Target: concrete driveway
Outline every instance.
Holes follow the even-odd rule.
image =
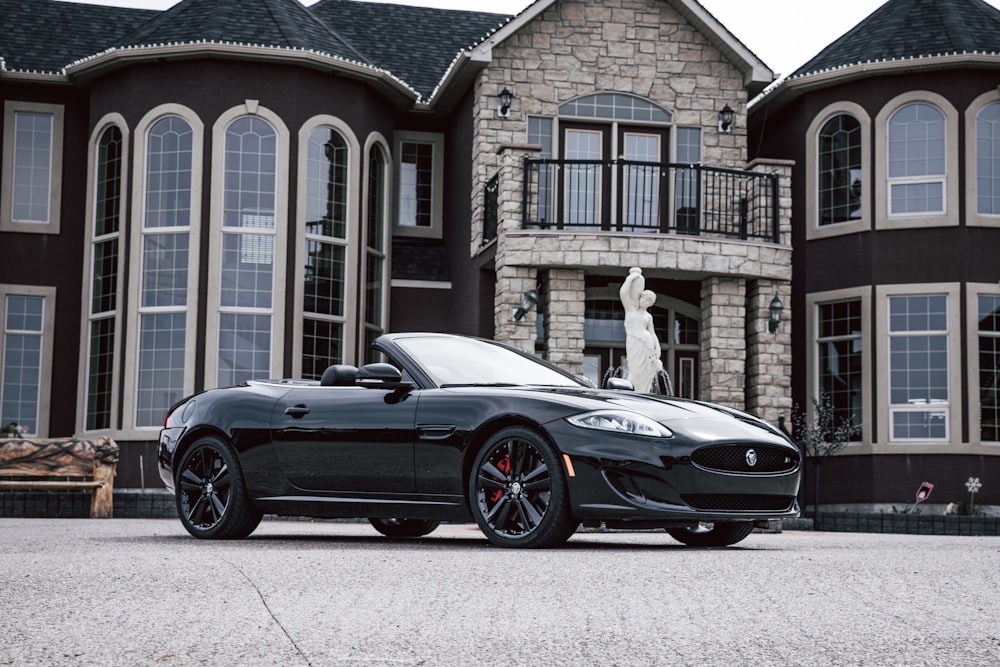
[[[735,547],[715,549],[684,548],[664,533],[578,533],[561,549],[514,552],[490,546],[473,526],[445,526],[426,538],[413,541],[388,541],[364,523],[266,521],[247,541],[209,542],[191,539],[176,520],[0,519],[0,665],[711,665],[998,665],[1000,654],[1000,538],[795,532],[753,535]]]

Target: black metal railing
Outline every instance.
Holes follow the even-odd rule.
[[[496,238],[499,215],[498,207],[499,179],[498,175],[494,175],[487,183],[485,187],[484,199],[483,238],[482,242],[484,245]]]
[[[622,160],[605,161],[536,159],[528,158],[525,162],[522,207],[522,227],[526,229],[549,229],[573,231],[593,230],[701,235],[745,240],[752,239],[780,242],[778,202],[779,198],[778,175],[693,164],[663,163]],[[490,214],[489,193],[487,188],[487,219]]]

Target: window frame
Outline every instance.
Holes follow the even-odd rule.
[[[38,404],[36,418],[37,422],[35,432],[28,435],[37,438],[49,438],[49,426],[51,411],[51,396],[55,324],[57,288],[48,286],[0,284],[0,315],[6,314],[6,299],[10,296],[39,297],[43,299],[41,342],[41,356],[39,368]],[[2,401],[3,383],[6,359],[6,317],[0,320],[0,401]]]
[[[875,125],[876,145],[881,153],[875,163],[875,201],[884,202],[878,209],[875,218],[876,230],[956,226],[960,225],[959,212],[960,195],[959,190],[959,122],[958,113],[949,101],[941,95],[927,91],[918,90],[899,95],[885,104],[877,115]],[[924,103],[935,107],[944,116],[945,128],[945,174],[941,177],[944,181],[943,192],[944,211],[940,213],[891,213],[889,196],[891,184],[902,179],[890,179],[888,175],[888,122],[897,111],[912,103]],[[935,179],[924,178],[921,182]]]
[[[376,257],[382,260],[381,282],[382,288],[381,301],[379,308],[380,328],[376,328],[374,323],[370,322],[367,310],[367,296],[363,299],[359,298],[358,329],[358,347],[357,358],[359,362],[363,363],[369,360],[368,337],[378,331],[384,332],[388,330],[390,297],[391,291],[390,266],[391,235],[389,214],[391,210],[391,195],[393,191],[392,164],[392,156],[387,142],[381,134],[373,133],[366,141],[363,153],[364,163],[362,178],[362,212],[359,223],[359,237],[363,239],[362,265],[358,269],[357,278],[367,291],[368,263],[371,257]],[[383,177],[381,234],[382,248],[376,248],[368,244],[368,230],[370,211],[369,204],[372,195],[370,191],[371,183],[370,179],[372,163],[369,156],[374,149],[380,151],[382,159]]]
[[[401,131],[395,133],[393,159],[394,190],[393,205],[393,233],[401,236],[431,238],[443,238],[443,214],[444,162],[445,136],[440,133]],[[410,226],[400,224],[402,190],[401,189],[402,180],[401,176],[403,145],[409,143],[430,145],[432,149],[431,218],[431,225],[427,227]]]
[[[188,276],[185,333],[187,341],[198,341],[197,305],[199,266],[201,254],[202,202],[204,124],[192,110],[179,104],[169,103],[154,107],[137,124],[133,133],[132,198],[128,257],[133,270],[127,279],[128,306],[124,316],[126,323],[126,349],[122,373],[124,392],[118,437],[124,440],[153,440],[160,426],[136,426],[136,415],[140,360],[139,355],[139,333],[142,297],[142,275],[147,185],[146,174],[149,130],[164,116],[176,115],[188,123],[192,131],[192,151],[191,200],[188,254]],[[185,351],[185,367],[182,394],[188,395],[195,392],[195,364],[198,345],[188,344]]]
[[[293,306],[295,311],[292,335],[292,377],[301,377],[303,372],[302,356],[305,325],[305,268],[304,255],[307,236],[305,228],[307,209],[307,191],[309,168],[308,143],[313,132],[321,127],[328,127],[336,131],[346,143],[348,151],[348,175],[346,225],[345,236],[341,241],[345,251],[345,302],[343,315],[330,320],[343,325],[342,360],[330,360],[330,363],[350,363],[355,349],[354,327],[350,324],[357,321],[358,308],[356,295],[358,282],[357,253],[358,208],[360,161],[358,140],[349,125],[339,118],[328,115],[320,115],[311,118],[304,123],[298,133],[296,212],[294,239],[295,257]]]
[[[1000,90],[995,89],[976,97],[965,111],[965,163],[967,185],[965,189],[966,215],[966,222],[967,226],[1000,227],[1000,214],[979,214],[978,209],[978,155],[977,150],[978,140],[977,123],[979,113],[986,107],[994,103],[1000,103]]]
[[[88,168],[84,265],[82,281],[84,305],[81,314],[81,338],[80,369],[78,386],[77,433],[112,433],[119,422],[119,401],[121,392],[122,360],[119,354],[123,316],[124,291],[128,281],[125,271],[128,249],[125,244],[126,229],[128,224],[127,207],[130,179],[130,132],[124,117],[117,113],[111,113],[100,119],[95,125],[88,146]],[[90,404],[89,385],[90,374],[91,326],[98,319],[112,319],[114,331],[110,417],[108,429],[86,429],[88,409]],[[121,134],[122,148],[120,175],[119,227],[117,232],[98,238],[95,233],[97,199],[98,143],[110,127],[116,127]],[[96,244],[116,237],[118,241],[118,278],[115,293],[116,302],[113,316],[96,318],[91,311],[94,282],[94,253]]]
[[[841,101],[825,107],[813,120],[806,132],[806,218],[808,222],[806,226],[806,239],[811,240],[867,231],[871,229],[872,222],[871,207],[872,160],[871,151],[871,118],[863,107],[853,102]],[[860,125],[862,185],[861,204],[861,217],[857,220],[824,225],[819,224],[820,207],[819,200],[820,195],[819,146],[820,132],[830,120],[837,116],[846,114],[854,117]]]
[[[222,314],[221,299],[222,261],[223,241],[226,170],[225,157],[227,132],[231,123],[243,117],[257,117],[269,123],[275,132],[277,144],[275,159],[275,196],[273,236],[274,240],[271,286],[272,290],[271,307],[266,309],[271,319],[269,369],[270,377],[284,377],[285,359],[286,286],[281,278],[287,274],[288,212],[288,172],[290,136],[288,128],[277,114],[253,100],[246,100],[243,104],[231,108],[222,113],[212,126],[211,194],[209,218],[209,230],[206,263],[208,267],[206,304],[207,308],[204,336],[205,352],[204,387],[212,388],[218,385],[220,319]],[[254,308],[227,308],[226,312],[241,314],[268,314]]]
[[[11,232],[49,234],[60,234],[64,130],[64,106],[60,105],[10,100],[6,100],[4,106],[2,173],[2,182],[0,186],[0,232]],[[16,220],[13,216],[13,203],[16,132],[16,116],[21,113],[47,114],[52,116],[52,132],[50,150],[49,181],[49,203],[48,220],[44,222]]]
[[[979,355],[979,341],[980,337],[978,315],[978,297],[983,296],[1000,297],[1000,283],[967,283],[966,288],[967,361],[968,385],[967,415],[969,426],[969,442],[973,445],[980,445],[993,454],[1000,445],[1000,441],[988,441],[982,439],[980,424],[980,399],[981,389],[979,383],[980,370]]]
[[[956,283],[931,283],[923,284],[885,285],[876,287],[876,329],[877,333],[876,353],[879,359],[886,360],[882,367],[889,369],[890,352],[889,307],[891,297],[906,297],[942,295],[946,297],[947,315],[946,347],[948,358],[948,404],[942,409],[947,413],[946,437],[938,439],[909,439],[897,440],[891,438],[891,419],[894,409],[891,403],[889,371],[878,373],[876,391],[879,397],[878,414],[878,441],[885,444],[894,452],[904,451],[911,446],[914,451],[924,453],[930,448],[937,447],[954,452],[954,445],[961,442],[962,426],[962,397],[961,316],[960,285]]]
[[[847,444],[853,448],[858,447],[871,448],[873,444],[872,395],[872,369],[870,344],[872,340],[871,309],[872,290],[870,286],[859,287],[811,293],[806,295],[806,339],[807,343],[806,358],[807,385],[809,389],[809,399],[806,406],[810,419],[815,416],[811,398],[820,396],[820,356],[818,352],[820,325],[819,317],[820,306],[832,303],[859,300],[861,311],[861,384],[862,388],[861,407],[862,412],[861,439]],[[864,392],[864,388],[869,388],[868,392]]]

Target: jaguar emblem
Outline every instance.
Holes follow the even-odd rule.
[[[752,467],[756,466],[758,458],[756,452],[753,448],[749,448],[746,453],[746,461],[748,466]]]

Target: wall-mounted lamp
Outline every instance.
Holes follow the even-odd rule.
[[[719,124],[718,128],[721,133],[731,133],[734,120],[734,111],[727,103],[719,113]]]
[[[498,115],[503,118],[508,118],[510,113],[510,109],[514,95],[508,88],[504,87],[498,95],[499,103]]]
[[[537,304],[539,297],[539,293],[537,288],[524,292],[521,304],[514,312],[513,317],[514,321],[519,321]]]
[[[776,293],[769,306],[769,314],[768,329],[769,333],[776,333],[780,322],[783,309],[783,304]]]

